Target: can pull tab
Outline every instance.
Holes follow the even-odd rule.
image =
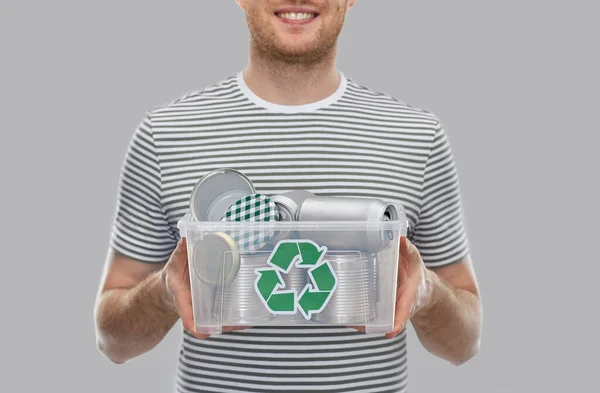
[[[389,221],[396,220],[398,217],[397,211],[393,205],[388,205],[383,214],[382,221],[387,222],[385,221]],[[393,230],[386,230],[385,233],[385,237],[387,240],[386,245],[393,240],[394,240],[394,234]]]

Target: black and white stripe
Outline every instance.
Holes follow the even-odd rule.
[[[111,245],[126,256],[145,262],[161,262],[167,260],[178,239],[177,222],[187,211],[190,192],[201,176],[214,169],[229,167],[241,170],[252,180],[258,191],[270,195],[295,189],[306,189],[318,195],[376,197],[404,205],[410,224],[409,237],[419,249],[427,266],[434,267],[451,263],[468,254],[467,241],[461,216],[458,176],[447,135],[435,115],[366,88],[342,76],[342,84],[334,95],[316,104],[296,107],[283,107],[264,102],[247,88],[240,73],[202,91],[190,93],[168,104],[149,111],[133,135],[122,169]],[[177,387],[179,392],[267,392],[271,391],[384,392],[404,392],[407,384],[406,332],[389,341],[381,335],[366,335],[347,328],[305,327],[257,327],[200,340],[185,332],[180,358]]]

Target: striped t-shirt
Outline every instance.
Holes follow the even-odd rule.
[[[364,87],[343,75],[338,90],[328,98],[308,105],[284,106],[264,101],[248,90],[241,72],[200,91],[191,92],[167,104],[148,111],[133,135],[122,167],[111,244],[117,251],[133,259],[150,263],[165,262],[178,242],[177,221],[188,211],[190,191],[206,172],[225,167],[237,169],[247,175],[260,193],[271,195],[292,190],[306,190],[321,196],[375,197],[404,206],[410,226],[408,237],[418,247],[426,266],[435,267],[454,262],[469,252],[463,225],[457,171],[446,133],[435,115]],[[253,392],[291,391],[358,392],[405,392],[407,388],[407,355],[406,330],[392,340],[380,335],[362,334],[348,327],[256,327],[199,340],[185,331],[179,359],[176,390],[180,392]]]

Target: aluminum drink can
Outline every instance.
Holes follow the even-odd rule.
[[[377,198],[335,197],[314,196],[306,198],[298,211],[298,221],[342,221],[371,222],[394,221],[399,219],[398,211],[395,205],[387,203]],[[390,230],[364,229],[364,230],[331,232],[309,231],[302,231],[301,237],[310,239],[326,246],[331,250],[358,250],[369,253],[376,253],[382,250],[394,240],[394,232]]]
[[[298,212],[300,207],[306,198],[313,196],[315,195],[309,191],[301,190],[295,190],[271,196],[271,199],[275,204],[279,212],[279,221],[296,221]],[[280,241],[293,238],[295,234],[293,230],[286,230],[284,231],[277,231],[272,240],[273,247]]]

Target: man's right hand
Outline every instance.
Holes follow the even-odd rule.
[[[182,238],[166,263],[149,263],[130,258],[109,247],[104,277],[100,284],[99,292],[96,301],[94,313],[98,349],[115,363],[123,363],[154,348],[164,337],[180,317],[185,329],[196,337],[203,339],[210,335],[195,333],[186,240]],[[223,327],[222,332],[241,329],[245,327]]]
[[[192,304],[191,297],[191,289],[189,275],[189,269],[187,253],[186,238],[182,237],[179,241],[169,260],[163,268],[161,272],[161,281],[165,290],[163,297],[168,308],[178,313],[182,320],[184,328],[199,338],[206,338],[206,335],[195,334]]]
[[[202,339],[209,337],[209,334],[196,333],[193,315],[189,268],[187,249],[187,241],[184,236],[179,241],[169,260],[163,268],[161,272],[161,279],[164,285],[165,291],[165,304],[181,317],[184,328],[196,337]],[[248,327],[223,327],[223,332],[244,329]]]

